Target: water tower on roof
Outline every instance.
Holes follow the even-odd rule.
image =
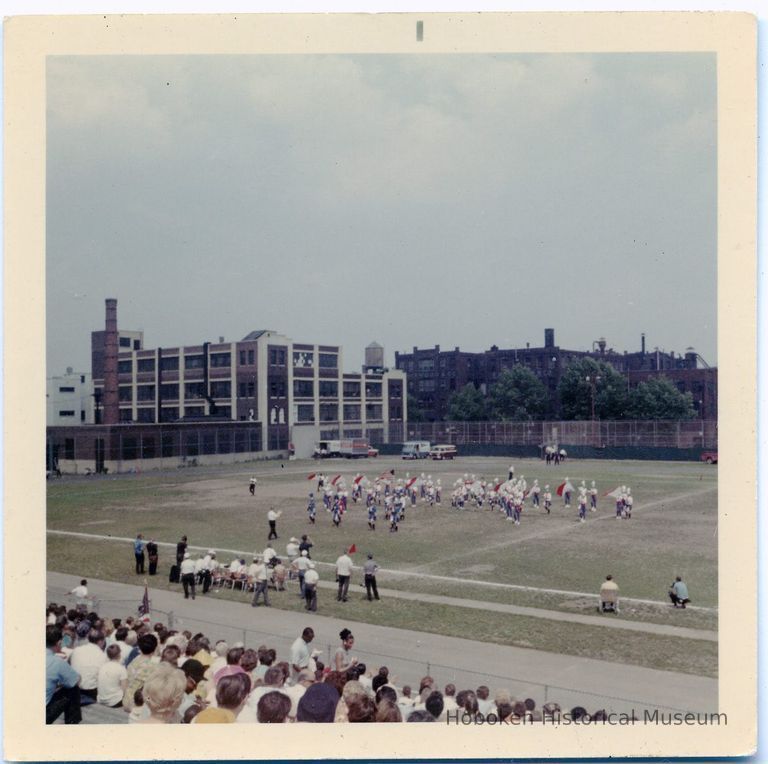
[[[382,345],[374,341],[365,348],[365,362],[363,368],[363,372],[384,372],[384,349]]]

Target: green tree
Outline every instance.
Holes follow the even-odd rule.
[[[548,397],[546,388],[536,375],[528,368],[518,364],[509,369],[505,369],[500,375],[497,382],[491,387],[488,397],[488,409],[492,418],[504,421],[522,421],[544,418],[548,404]]]
[[[426,419],[424,412],[417,398],[413,395],[409,393],[407,397],[407,405],[408,421],[410,422],[417,423],[424,422]]]
[[[487,409],[485,399],[480,390],[475,387],[473,383],[469,383],[460,390],[453,393],[448,402],[449,409],[447,419],[450,421],[482,421],[487,419]]]
[[[627,409],[628,399],[626,378],[608,363],[585,357],[569,364],[561,377],[558,389],[562,419],[590,420],[592,415],[592,396],[594,390],[594,409],[596,418],[613,420],[627,418]]]
[[[639,383],[629,396],[628,414],[630,418],[641,420],[685,420],[692,419],[695,415],[692,397],[689,392],[681,393],[676,387],[671,380],[665,377],[655,377]]]

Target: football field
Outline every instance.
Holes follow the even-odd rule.
[[[552,491],[567,478],[574,484],[595,481],[600,494],[598,512],[589,512],[586,523],[578,523],[575,498],[569,510],[555,494],[551,515],[527,502],[518,526],[498,512],[469,505],[460,511],[449,506],[454,482],[467,476],[494,482],[506,479],[509,459],[464,456],[447,462],[407,462],[391,456],[367,460],[275,461],[97,477],[68,477],[48,484],[48,530],[88,536],[48,534],[48,569],[109,580],[136,583],[131,540],[138,531],[160,543],[173,544],[185,533],[194,551],[216,549],[221,563],[262,551],[267,543],[269,507],[279,510],[277,552],[283,554],[289,537],[309,533],[322,581],[333,581],[332,564],[344,548],[355,545],[354,563],[361,565],[370,551],[380,565],[379,586],[395,593],[370,607],[345,611],[350,619],[594,657],[711,675],[716,672],[717,642],[620,630],[621,639],[605,639],[599,625],[562,623],[556,620],[479,610],[476,603],[506,603],[545,611],[596,616],[596,594],[606,575],[611,573],[621,588],[621,614],[600,618],[709,630],[717,629],[717,467],[687,462],[574,461],[551,467],[538,460],[514,459],[515,475],[550,486]],[[321,469],[329,478],[342,474],[349,488],[357,472],[372,480],[394,469],[394,480],[424,473],[442,481],[442,504],[431,507],[421,502],[408,510],[398,533],[390,533],[381,508],[376,530],[369,531],[364,503],[351,503],[338,529],[319,501],[316,525],[309,525],[306,508],[308,494],[318,486],[308,475]],[[622,484],[629,486],[635,499],[632,520],[616,520],[613,499],[601,495]],[[687,582],[693,605],[684,611],[671,608],[666,593],[676,574]],[[167,573],[174,556],[173,548],[161,546],[159,573],[151,585],[169,588]],[[287,609],[301,608],[293,592],[275,594],[272,604]],[[329,593],[320,599],[324,613],[345,612]],[[456,605],[435,604],[427,595],[449,596],[457,601]],[[247,490],[251,475],[259,479],[254,497]],[[410,599],[396,597],[397,592],[408,592]]]

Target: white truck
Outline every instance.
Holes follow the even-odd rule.
[[[317,442],[313,454],[313,458],[327,458],[340,456],[341,442],[340,440],[326,440]]]
[[[431,448],[430,442],[426,441],[410,441],[403,444],[401,455],[402,459],[425,459],[429,457]]]
[[[367,458],[370,453],[368,442],[364,439],[356,439],[329,440],[317,442],[314,452],[314,458],[330,458],[334,457],[357,458]]]
[[[359,439],[346,439],[340,441],[340,455],[346,458],[367,458],[369,455],[369,447],[367,441],[364,439]]]

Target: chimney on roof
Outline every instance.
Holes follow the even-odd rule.
[[[545,328],[545,348],[551,348],[555,346],[554,328]]]
[[[106,298],[105,303],[106,308],[105,323],[104,358],[103,424],[117,424],[119,420],[118,379],[118,340],[117,317],[117,300],[112,298]]]
[[[645,339],[645,335],[644,331],[641,335],[641,351],[644,356],[646,351]]]

